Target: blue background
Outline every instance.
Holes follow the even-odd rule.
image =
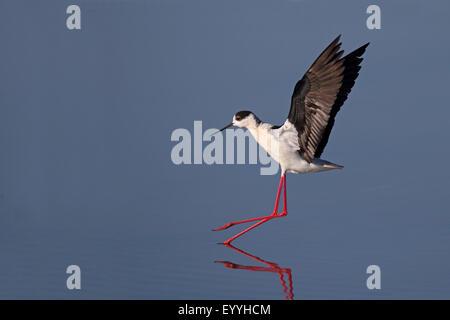
[[[358,81],[338,117],[323,158],[345,166],[344,170],[310,175],[287,175],[289,216],[266,223],[235,242],[238,248],[292,271],[294,298],[450,298],[449,137],[449,26],[447,1],[262,1],[150,0],[28,1],[0,1],[0,298],[284,299],[278,274],[229,269],[213,261],[222,260],[245,265],[264,265],[217,243],[238,232],[240,227],[215,233],[210,230],[230,221],[271,213],[279,176],[260,176],[258,165],[174,165],[170,160],[172,130],[179,128],[193,129],[193,120],[202,120],[204,129],[221,127],[229,122],[236,111],[250,108],[264,121],[281,124],[287,115],[293,86],[327,44],[340,33],[347,53],[370,40]],[[66,7],[74,3],[81,7],[82,30],[69,31],[66,27]],[[66,289],[66,268],[73,263],[82,269],[82,290]],[[366,289],[366,267],[373,264],[381,266],[381,290]],[[381,6],[381,30],[368,30],[366,9],[371,3]]]

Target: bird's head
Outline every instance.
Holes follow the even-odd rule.
[[[222,131],[232,126],[240,127],[241,128],[245,127],[245,128],[258,126],[261,121],[251,112],[249,111],[238,111],[233,117],[233,122],[221,129],[220,131]]]

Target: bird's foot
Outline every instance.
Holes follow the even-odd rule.
[[[227,229],[233,226],[238,224],[250,222],[260,220],[269,220],[273,218],[283,217],[287,215],[287,211],[284,210],[282,213],[278,214],[275,212],[274,212],[270,215],[266,216],[258,217],[250,219],[243,220],[232,222],[230,222],[226,224],[221,227],[212,230],[214,231],[218,231]]]

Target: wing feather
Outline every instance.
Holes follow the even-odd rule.
[[[291,101],[291,108],[288,117],[289,122],[293,124],[297,130],[301,156],[308,162],[312,162],[314,157],[319,157],[325,146],[334,123],[334,118],[345,100],[352,87],[360,69],[359,65],[363,59],[359,57],[364,53],[367,44],[356,50],[347,56],[341,58],[344,50],[340,50],[340,36],[338,36],[319,56],[304,75],[297,83],[294,89]]]

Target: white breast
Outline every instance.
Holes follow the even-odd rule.
[[[266,123],[261,123],[258,127],[252,128],[248,128],[255,139],[267,152],[270,156],[280,164],[283,172],[288,171],[296,173],[304,173],[328,170],[322,166],[319,159],[314,159],[312,163],[309,163],[303,159],[301,157],[298,151],[300,148],[298,140],[298,134],[295,126],[287,120],[282,127],[276,129],[272,129],[273,125]]]
[[[290,154],[298,154],[297,150],[299,150],[298,136],[295,127],[290,122],[286,120],[285,124],[279,128],[275,129],[272,129],[273,125],[266,123],[261,123],[257,128],[249,128],[249,130],[255,139],[267,152],[270,156],[282,165],[285,161],[293,155]]]
[[[279,137],[278,130],[272,130],[273,125],[266,123],[261,123],[258,127],[252,128],[248,128],[251,133],[260,146],[264,148],[270,156],[278,162],[280,162],[279,152],[280,150],[280,141]]]

